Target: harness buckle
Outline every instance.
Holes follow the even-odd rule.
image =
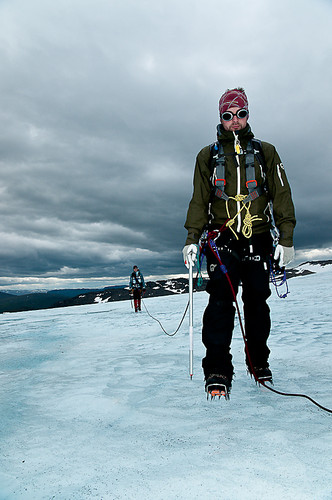
[[[215,178],[215,186],[219,186],[221,182],[222,183],[224,187],[226,184],[226,180],[222,178]]]
[[[254,179],[246,181],[246,186],[248,190],[257,188],[258,185],[256,180]],[[254,185],[250,185],[250,183],[254,183]]]

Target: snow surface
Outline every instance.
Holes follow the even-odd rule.
[[[305,399],[279,396],[265,389],[259,389],[245,371],[242,335],[236,325],[232,347],[236,375],[230,400],[206,401],[200,360],[205,353],[200,339],[201,317],[209,296],[203,292],[194,294],[194,377],[191,381],[188,374],[188,317],[175,337],[167,337],[145,311],[135,315],[129,301],[1,315],[0,370],[0,500],[79,499],[205,499],[209,500],[268,499],[332,499],[331,446],[331,414],[324,412]],[[272,352],[270,360],[277,390],[308,394],[324,406],[331,408],[331,272],[289,279],[290,294],[287,299],[278,299],[274,292],[270,300],[273,328],[269,344]],[[169,332],[176,330],[188,299],[187,294],[145,299],[149,312],[160,320]]]

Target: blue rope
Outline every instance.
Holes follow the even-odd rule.
[[[283,273],[281,281],[278,284],[277,279],[277,275],[275,271],[271,259],[270,261],[270,274],[271,282],[274,286],[277,294],[279,298],[286,298],[290,292],[289,291],[286,275],[286,273],[285,269],[283,269]],[[278,290],[283,286],[287,287],[283,293]]]

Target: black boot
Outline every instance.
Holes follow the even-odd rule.
[[[268,365],[268,363],[266,366],[258,367],[253,367],[253,369],[252,370],[249,366],[248,369],[249,373],[259,382],[271,382],[272,384],[272,373]]]

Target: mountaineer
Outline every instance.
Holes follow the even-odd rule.
[[[246,361],[249,373],[259,380],[273,382],[268,360],[270,351],[267,345],[271,323],[267,300],[270,295],[269,280],[270,257],[276,259],[282,268],[294,259],[293,233],[296,222],[290,187],[286,175],[284,167],[273,144],[256,140],[248,122],[249,113],[248,100],[243,88],[235,88],[224,92],[219,101],[220,123],[217,127],[217,142],[202,149],[196,159],[193,195],[189,205],[185,226],[188,232],[183,254],[186,267],[196,264],[198,244],[204,230],[217,249],[213,252],[210,247],[206,250],[209,300],[203,316],[202,340],[207,352],[202,362],[207,394],[220,385],[226,394],[230,392],[234,370],[230,349],[234,324],[235,307],[234,302],[241,282],[244,309],[245,329],[249,358],[246,352]],[[272,231],[277,229],[278,241],[274,243]],[[231,281],[232,287],[226,278],[225,268]]]
[[[144,294],[145,290],[145,284],[143,275],[140,271],[137,265],[133,266],[133,271],[130,277],[130,281],[129,286],[130,290],[133,295],[134,301],[135,312],[141,311],[141,297],[143,292]]]

